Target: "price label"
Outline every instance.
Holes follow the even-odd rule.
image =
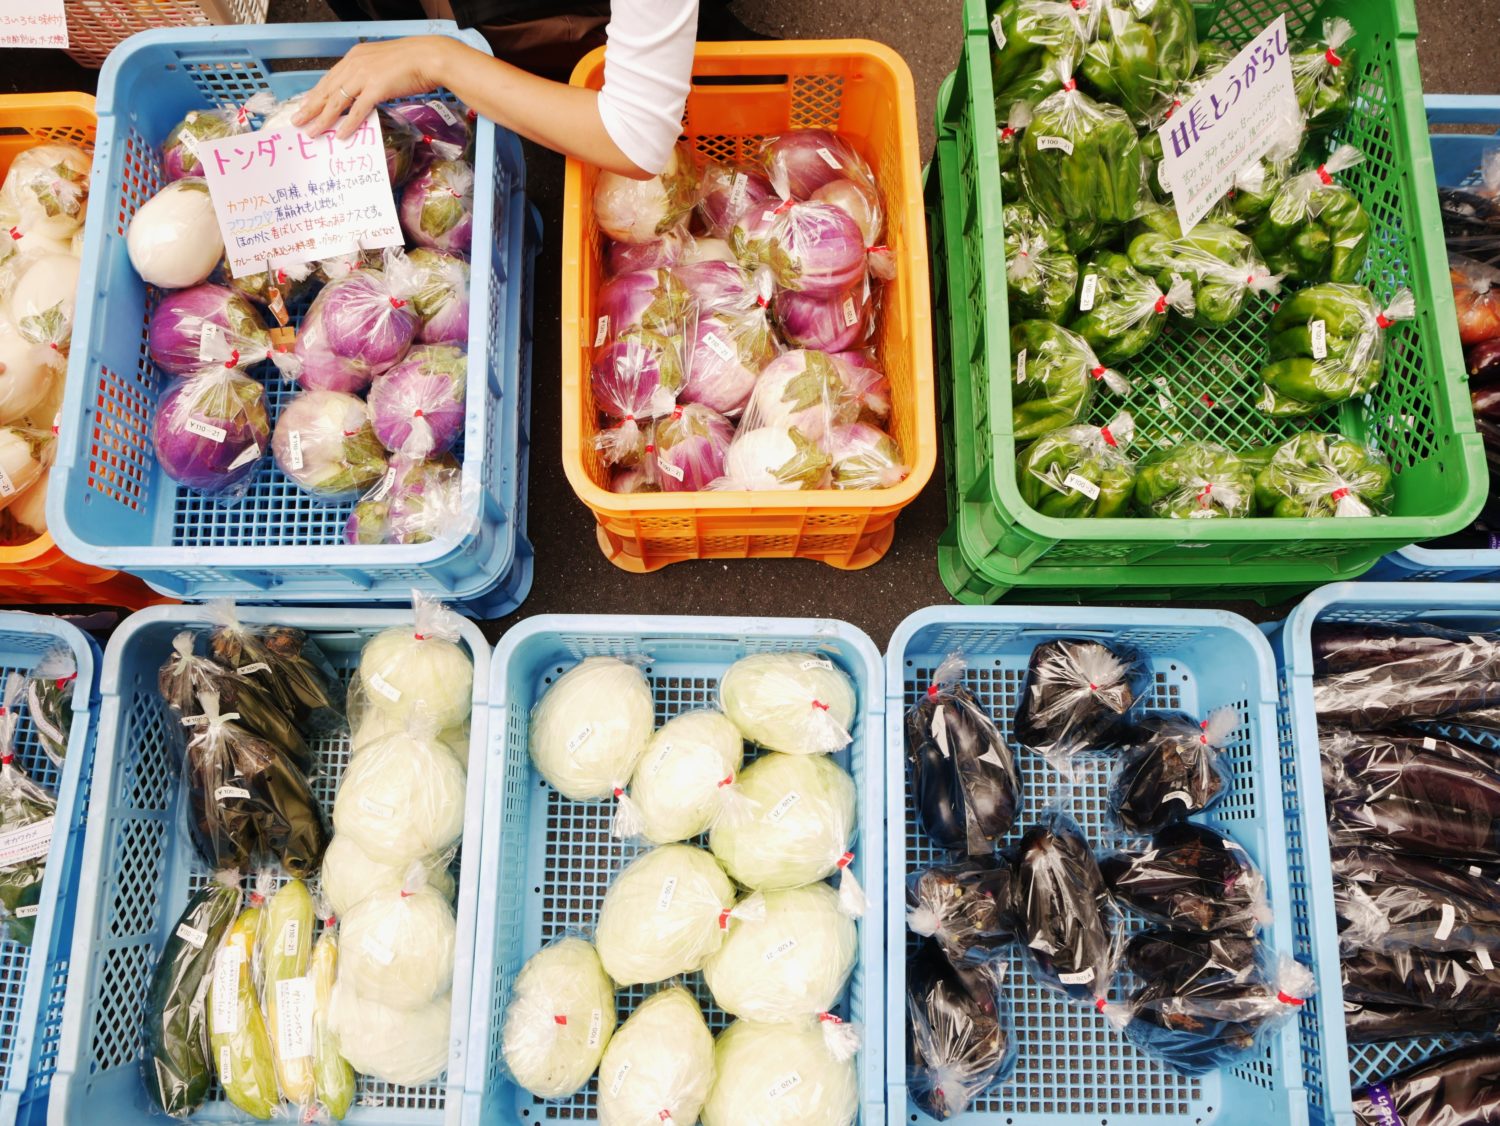
[[[666,760],[672,751],[672,746],[664,743],[654,756],[647,768],[648,777],[654,777],[659,774]]]
[[[669,908],[674,897],[678,881],[676,876],[665,879],[658,896],[657,911],[664,911]]]
[[[225,785],[217,787],[214,792],[215,801],[220,802],[231,799],[238,800],[247,800],[252,797],[251,792],[242,787]]]
[[[181,923],[175,931],[176,936],[196,949],[202,949],[206,942],[208,937],[207,933],[193,927],[186,923]]]
[[[49,816],[31,824],[0,834],[0,869],[7,869],[26,862],[47,857],[52,839],[55,819]]]
[[[265,662],[255,662],[236,669],[237,675],[246,676],[259,672],[270,672],[270,666]]]
[[[69,36],[65,14],[65,0],[6,0],[0,7],[0,48],[45,48],[66,49],[69,45]]]
[[[211,1017],[214,1035],[228,1035],[236,1032],[239,1016],[239,1002],[238,991],[240,970],[244,960],[244,950],[238,943],[231,943],[221,948],[216,957],[212,987]]]
[[[189,432],[207,439],[217,444],[221,444],[227,439],[227,431],[220,427],[196,418],[187,418],[183,424],[183,428]]]
[[[1448,939],[1452,932],[1456,919],[1456,912],[1454,906],[1448,902],[1441,906],[1439,924],[1434,933],[1434,938],[1438,941],[1444,941]]]
[[[716,333],[707,333],[703,339],[703,343],[717,356],[725,362],[735,362],[738,358],[734,349],[720,336]]]
[[[370,496],[370,500],[377,502],[385,499],[393,488],[397,473],[396,468],[389,468],[378,487]]]
[[[789,936],[767,949],[763,955],[763,960],[768,963],[776,961],[787,955],[797,948],[799,942],[793,937]]]
[[[945,759],[951,756],[946,725],[945,706],[940,704],[935,708],[930,725],[930,732],[937,743],[942,754]]]
[[[1074,151],[1073,143],[1066,138],[1053,136],[1039,136],[1035,139],[1038,151],[1062,151],[1067,155],[1071,156]]]
[[[1070,473],[1064,480],[1064,485],[1070,490],[1085,496],[1091,500],[1097,500],[1100,494],[1100,487],[1095,483],[1075,473]]]
[[[198,355],[199,360],[205,362],[214,362],[229,352],[225,345],[223,331],[219,325],[211,321],[204,320],[201,327]]]
[[[845,298],[842,308],[844,323],[846,327],[852,327],[859,321],[858,312],[854,298],[851,294]]]
[[[630,1060],[625,1060],[616,1071],[611,1083],[610,1092],[612,1096],[618,1095],[633,1065]]]
[[[1081,285],[1079,307],[1081,312],[1086,312],[1092,310],[1096,302],[1098,283],[1098,275],[1090,273],[1084,278]]]
[[[1095,977],[1094,968],[1090,967],[1073,973],[1058,973],[1058,980],[1064,985],[1075,985],[1091,983]]]
[[[802,1079],[799,1073],[793,1071],[784,1076],[771,1085],[767,1090],[767,1099],[777,1099],[787,1094],[801,1084]]]
[[[795,804],[800,801],[800,794],[795,791],[790,791],[768,812],[768,819],[773,823],[779,823],[787,814]]]
[[[608,337],[610,323],[610,319],[608,315],[601,315],[596,322],[596,330],[594,342],[594,347],[600,347],[604,344]]]
[[[445,123],[451,126],[456,126],[460,123],[457,117],[445,103],[439,100],[432,100],[426,103]]]
[[[566,745],[566,749],[569,754],[573,753],[589,739],[593,732],[592,724],[586,724],[575,732]]]
[[[744,172],[735,172],[731,182],[731,187],[729,199],[729,210],[731,216],[738,216],[744,209],[748,192],[748,178]]]
[[[824,658],[810,658],[801,662],[800,667],[800,671],[807,671],[815,669],[833,670],[832,662]]]
[[[295,957],[298,951],[300,936],[300,921],[295,919],[289,919],[284,925],[282,937],[282,947],[283,955],[287,957]]]
[[[400,690],[391,684],[379,673],[375,671],[367,679],[368,686],[383,697],[392,702],[398,702],[401,698],[402,694]]]
[[[357,804],[361,810],[373,816],[388,820],[394,813],[393,806],[378,802],[362,794],[358,799]]]
[[[300,430],[291,430],[288,445],[288,459],[293,470],[300,471],[304,466],[302,435]]]
[[[816,151],[818,156],[831,168],[837,170],[841,170],[842,166],[838,159],[825,147],[819,147]]]
[[[40,909],[39,905],[29,905],[18,908],[15,912],[15,917],[22,920],[36,917],[39,913]]]
[[[599,1045],[602,1034],[602,1011],[596,1007],[592,1012],[589,1028],[587,1044],[590,1049]]]
[[[668,476],[679,482],[683,481],[685,477],[685,470],[681,467],[663,460],[658,456],[657,463],[660,470]]]
[[[276,983],[277,1007],[277,1027],[275,1031],[279,1055],[284,1060],[300,1059],[312,1056],[313,1038],[313,1018],[315,1006],[315,994],[312,979],[304,976],[282,980]]]
[[[1027,349],[1020,349],[1016,356],[1016,367],[1015,382],[1019,385],[1024,383],[1027,378]]]
[[[1326,321],[1322,319],[1317,319],[1309,322],[1310,347],[1312,356],[1316,361],[1327,357],[1327,342]]]
[[[1004,50],[1008,40],[1003,28],[1003,21],[1002,14],[998,12],[992,19],[990,26],[997,50]]]
[[[256,461],[261,455],[262,451],[258,444],[251,442],[229,466],[229,471],[238,468],[246,463]]]

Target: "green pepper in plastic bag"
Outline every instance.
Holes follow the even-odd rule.
[[[1003,112],[997,98],[996,117],[1005,121],[1004,125],[997,127],[997,144],[998,162],[1004,186],[1014,180],[1018,165],[1020,138],[1031,119],[1032,105],[1024,100],[1011,103]],[[1006,186],[1005,199],[1010,200],[1019,198]]]
[[[1193,75],[1199,58],[1194,16],[1188,0],[1104,0],[1104,16],[1099,22],[1097,37],[1086,48],[1078,71],[1095,96],[1119,105],[1134,121],[1144,121],[1160,100]]]
[[[1014,203],[1005,205],[1003,216],[1006,245],[1006,270],[1011,306],[1018,318],[1036,318],[1057,322],[1063,320],[1071,307],[1077,287],[1079,269],[1077,259],[1066,250],[1066,242],[1063,231],[1044,222],[1028,204]]]
[[[1291,174],[1307,136],[1303,119],[1299,112],[1295,118],[1283,118],[1277,128],[1277,136],[1270,149],[1258,159],[1247,163],[1236,174],[1235,183],[1227,199],[1233,222],[1242,225],[1257,220],[1267,212],[1280,188]]]
[[[1136,271],[1127,255],[1103,250],[1081,267],[1077,313],[1067,326],[1087,341],[1107,366],[1116,366],[1140,353],[1156,339],[1165,323],[1169,309],[1174,309],[1186,316],[1193,315],[1194,308],[1191,284],[1183,277],[1174,278],[1165,292],[1150,278]]]
[[[1277,447],[1268,464],[1256,477],[1256,503],[1263,512],[1276,517],[1367,517],[1387,512],[1392,495],[1392,470],[1383,452],[1336,434],[1305,432]]]
[[[1291,46],[1291,62],[1294,87],[1300,108],[1306,116],[1309,131],[1314,134],[1324,134],[1335,129],[1347,120],[1352,106],[1351,86],[1355,83],[1354,49],[1350,44],[1355,31],[1347,19],[1336,17],[1323,20],[1321,40],[1297,40]]]
[[[1334,182],[1333,175],[1359,164],[1365,157],[1351,145],[1341,145],[1321,166],[1292,176],[1279,187],[1269,207],[1250,233],[1269,266],[1292,281],[1353,283],[1366,261],[1371,220],[1356,195]]]
[[[1146,193],[1144,159],[1134,126],[1122,109],[1095,101],[1078,89],[1065,64],[1059,68],[1064,87],[1038,104],[1020,145],[1019,163],[1022,183],[1027,198],[1048,222],[1064,230],[1070,249],[1077,253],[1108,241],[1135,215]]]
[[[1200,38],[1198,42],[1198,65],[1194,77],[1205,78],[1211,76],[1234,60],[1238,53],[1238,49],[1225,40],[1209,38]]]
[[[1226,325],[1238,316],[1249,292],[1276,293],[1282,280],[1268,270],[1248,236],[1230,227],[1208,222],[1200,223],[1184,236],[1175,213],[1163,207],[1151,207],[1143,216],[1139,225],[1144,229],[1129,243],[1128,256],[1137,270],[1155,277],[1158,285],[1169,286],[1175,274],[1188,279],[1194,291],[1194,322],[1210,327]]]
[[[1120,412],[1105,428],[1086,424],[1063,427],[1044,433],[1018,457],[1018,482],[1022,498],[1042,515],[1073,518],[1107,518],[1125,515],[1133,495],[1135,480],[1135,464],[1124,450],[1134,437],[1134,420],[1128,412]]]
[[[1065,58],[1076,62],[1095,33],[1098,15],[1089,5],[1077,6],[1067,0],[1002,0],[991,19],[991,32],[995,48],[992,53],[992,77],[998,104],[1009,106],[1028,88],[1035,96],[1030,100],[1033,105],[1060,87],[1062,81],[1056,66]]]
[[[1271,321],[1270,362],[1262,368],[1261,378],[1265,386],[1258,408],[1275,417],[1293,417],[1315,413],[1324,406],[1362,396],[1379,384],[1382,375],[1385,349],[1385,332],[1395,323],[1415,316],[1415,301],[1410,291],[1402,288],[1383,310],[1366,286],[1326,282],[1297,291],[1284,302]]]
[[[1137,506],[1151,515],[1176,519],[1189,518],[1246,517],[1250,515],[1254,496],[1255,475],[1237,454],[1216,443],[1190,440],[1169,448],[1154,450],[1141,460],[1137,467],[1135,498]]]
[[[1032,320],[1013,323],[1010,336],[1013,370],[1012,432],[1018,442],[1027,442],[1053,429],[1077,422],[1090,407],[1097,383],[1102,382],[1115,394],[1127,394],[1130,384],[1100,362],[1087,342],[1075,333],[1050,321]]]

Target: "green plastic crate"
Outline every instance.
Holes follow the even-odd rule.
[[[1382,297],[1405,284],[1417,295],[1418,316],[1390,331],[1385,380],[1363,403],[1339,406],[1308,420],[1271,420],[1255,409],[1271,301],[1253,302],[1237,323],[1211,333],[1178,324],[1125,369],[1135,388],[1124,401],[1101,393],[1089,417],[1101,426],[1122,406],[1134,413],[1140,444],[1170,444],[1174,432],[1210,437],[1233,447],[1262,445],[1319,425],[1380,444],[1398,469],[1394,515],[1363,520],[1270,519],[1191,521],[1144,518],[1093,520],[1046,518],[1024,503],[1017,488],[1011,410],[1004,244],[985,0],[965,0],[965,45],[954,84],[938,106],[938,155],[933,164],[945,245],[955,249],[933,272],[944,275],[949,327],[951,462],[949,542],[963,555],[944,580],[972,571],[989,595],[979,596],[971,579],[947,584],[960,599],[990,601],[1012,587],[1073,590],[1077,599],[1124,589],[1170,585],[1267,591],[1279,598],[1316,583],[1356,577],[1389,549],[1463,528],[1480,508],[1487,479],[1480,440],[1473,429],[1447,274],[1415,54],[1416,23],[1410,0],[1348,0],[1319,7],[1305,0],[1282,7],[1271,0],[1226,0],[1213,26],[1213,35],[1243,43],[1284,9],[1292,33],[1318,28],[1324,15],[1344,14],[1356,28],[1359,103],[1339,136],[1364,150],[1367,161],[1344,177],[1372,214],[1371,252],[1365,276]]]

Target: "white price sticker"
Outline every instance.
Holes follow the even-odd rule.
[[[208,937],[206,933],[191,926],[185,922],[178,925],[175,932],[176,936],[196,949],[202,949],[206,942]]]
[[[300,928],[300,921],[296,919],[288,919],[284,926],[282,934],[282,954],[287,957],[293,957],[297,955],[301,933]]]
[[[742,172],[735,172],[732,179],[729,200],[729,212],[731,216],[738,217],[745,207],[748,190],[748,176]]]
[[[40,909],[39,905],[29,905],[18,908],[15,912],[15,918],[22,920],[33,918],[39,914]]]
[[[1070,490],[1085,496],[1091,500],[1097,500],[1101,491],[1097,484],[1075,473],[1070,473],[1064,480],[1064,485]]]
[[[1065,985],[1077,985],[1091,983],[1095,977],[1095,970],[1091,967],[1072,973],[1058,973],[1058,980]]]
[[[658,456],[657,463],[660,470],[668,476],[681,483],[685,478],[685,470],[681,467],[666,461]]]
[[[1098,274],[1091,273],[1085,276],[1081,284],[1079,306],[1080,312],[1087,312],[1093,309],[1097,300]]]
[[[369,687],[391,702],[398,702],[401,698],[402,694],[400,690],[390,683],[378,672],[374,672],[366,679]]]
[[[997,50],[1004,50],[1008,40],[1003,28],[1003,21],[1002,14],[997,12],[992,19],[990,26]]]
[[[445,103],[439,100],[431,100],[427,104],[445,123],[451,126],[455,126],[459,124],[459,119]]]
[[[219,1055],[218,1078],[222,1086],[232,1082],[232,1053],[230,1045],[226,1043],[220,1046]]]
[[[1133,0],[1133,7],[1138,17],[1145,19],[1155,8],[1156,0]]]
[[[397,473],[396,468],[389,468],[378,487],[370,496],[371,501],[378,502],[385,499],[393,488]]]
[[[1481,967],[1486,972],[1491,972],[1495,967],[1488,949],[1482,947],[1475,950],[1476,957]]]
[[[1062,151],[1067,155],[1071,156],[1074,151],[1073,143],[1066,138],[1053,136],[1037,136],[1036,141],[1036,146],[1039,151],[1048,151],[1055,150]]]
[[[726,363],[735,362],[738,358],[734,349],[720,336],[716,333],[710,332],[703,337],[703,343],[717,356]]]
[[[201,325],[198,355],[198,359],[203,362],[214,362],[230,353],[225,345],[223,330],[217,323],[205,320]]]
[[[602,1035],[602,1011],[596,1007],[592,1012],[589,1028],[587,1046],[591,1048],[598,1046]]]
[[[594,343],[595,348],[602,346],[608,337],[610,324],[610,319],[608,315],[602,315],[597,319]]]
[[[0,869],[6,869],[30,861],[46,857],[50,847],[54,826],[54,818],[50,816],[31,824],[0,834]]]
[[[664,911],[669,908],[674,897],[678,881],[677,877],[673,876],[664,880],[659,893],[657,904],[657,911]]]
[[[244,949],[237,943],[232,942],[221,948],[216,957],[212,987],[211,1016],[213,1033],[217,1035],[232,1035],[237,1029],[239,1017],[239,974],[244,961]]]
[[[1163,804],[1175,800],[1181,802],[1190,809],[1193,807],[1193,800],[1192,796],[1189,792],[1182,790],[1176,790],[1168,793],[1162,799]]]
[[[797,939],[789,936],[772,946],[766,949],[763,955],[763,960],[768,963],[776,961],[790,953],[798,947]]]
[[[800,801],[800,794],[795,791],[790,791],[770,810],[767,816],[772,823],[778,823],[784,818],[794,805]]]
[[[840,170],[842,166],[838,159],[825,147],[820,147],[816,149],[818,155],[831,169]]]
[[[1423,738],[1422,745],[1423,749],[1427,751],[1435,751],[1437,747],[1437,741],[1432,737],[1428,736]]]
[[[767,1090],[767,1099],[776,1099],[785,1095],[801,1084],[803,1078],[794,1070],[775,1082]]]
[[[858,323],[859,315],[853,295],[848,295],[845,299],[842,306],[842,313],[845,327],[852,327]]]
[[[592,724],[586,724],[575,732],[566,745],[566,749],[569,754],[573,753],[589,739],[593,732]]]
[[[668,743],[664,743],[654,756],[647,768],[648,777],[654,777],[659,774],[666,760],[672,752],[672,746]]]
[[[260,446],[253,442],[246,446],[229,466],[227,470],[231,471],[258,459],[262,453]]]
[[[208,439],[216,444],[221,444],[227,439],[227,431],[223,428],[196,418],[187,418],[183,424],[183,428],[189,432]]]
[[[1016,356],[1016,368],[1015,381],[1017,385],[1025,383],[1027,378],[1027,361],[1028,355],[1026,349],[1020,349]]]
[[[830,660],[823,658],[810,658],[800,662],[800,671],[807,671],[815,669],[833,670],[833,665]]]
[[[930,732],[937,743],[942,754],[945,759],[951,757],[946,726],[945,705],[939,704],[934,710],[933,716],[930,724]]]
[[[1316,361],[1327,357],[1327,342],[1326,321],[1322,319],[1316,319],[1309,322],[1310,346],[1312,356]]]
[[[252,796],[249,790],[242,787],[225,785],[217,787],[214,792],[214,798],[217,803],[227,800],[249,800]]]
[[[279,1056],[284,1060],[302,1059],[312,1056],[313,1040],[313,1019],[315,1007],[315,992],[311,977],[302,976],[276,982],[277,1010],[277,1027],[275,1031]]]
[[[633,1065],[631,1061],[625,1060],[616,1071],[609,1089],[612,1096],[618,1095]]]
[[[1434,933],[1434,938],[1438,941],[1444,941],[1450,936],[1456,920],[1456,911],[1452,904],[1446,903],[1441,906],[1440,922]]]
[[[291,430],[288,445],[288,459],[293,470],[298,471],[304,469],[304,463],[302,435],[300,430]]]
[[[270,666],[265,662],[255,662],[240,667],[236,669],[237,675],[246,676],[259,672],[270,672]]]
[[[358,808],[370,815],[384,819],[388,819],[393,816],[394,811],[393,807],[387,804],[378,802],[364,795],[360,795],[357,802]]]

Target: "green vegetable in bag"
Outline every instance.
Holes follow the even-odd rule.
[[[260,964],[263,968],[266,1022],[273,1049],[276,1074],[282,1094],[293,1104],[304,1107],[311,1105],[314,1095],[312,1018],[315,1004],[312,981],[308,974],[314,919],[312,898],[302,880],[289,880],[271,897],[264,913],[259,944]]]
[[[1104,16],[1099,22],[1097,38],[1087,46],[1079,70],[1084,81],[1096,96],[1121,106],[1134,121],[1144,121],[1163,96],[1168,95],[1193,75],[1198,62],[1198,45],[1194,18],[1189,0],[1104,0]]]
[[[1270,362],[1262,368],[1261,378],[1265,386],[1258,408],[1276,418],[1312,414],[1326,405],[1362,396],[1379,384],[1383,370],[1386,331],[1398,321],[1415,316],[1415,302],[1410,290],[1401,289],[1383,311],[1366,286],[1327,282],[1299,290],[1283,303],[1271,322]]]
[[[1105,365],[1118,365],[1140,353],[1156,339],[1165,323],[1169,308],[1191,317],[1194,309],[1191,283],[1180,277],[1173,279],[1165,292],[1150,278],[1136,271],[1127,255],[1102,250],[1081,267],[1077,312],[1067,326],[1087,341]]]
[[[1238,49],[1225,40],[1204,38],[1198,40],[1198,63],[1195,76],[1201,78],[1209,77],[1233,61],[1238,54]]]
[[[1256,501],[1261,511],[1276,517],[1366,517],[1387,512],[1392,495],[1392,470],[1383,452],[1335,434],[1304,432],[1277,448],[1268,464],[1256,477]]]
[[[1347,121],[1352,105],[1351,86],[1355,81],[1354,49],[1350,44],[1355,31],[1347,19],[1336,17],[1323,20],[1322,40],[1299,40],[1291,45],[1291,62],[1294,87],[1300,108],[1306,117],[1309,133],[1322,134],[1333,130]]]
[[[241,912],[216,955],[208,993],[210,1052],[220,1083],[231,1103],[256,1119],[270,1119],[280,1105],[271,1045],[256,994],[253,962],[262,908],[259,895],[251,895],[251,905]]]
[[[314,987],[314,1069],[315,1089],[318,1103],[334,1119],[342,1119],[352,1104],[355,1092],[355,1077],[352,1068],[339,1052],[338,1042],[331,1029],[329,1017],[337,971],[338,945],[334,919],[327,918],[322,932],[313,947],[309,972]]]
[[[204,1000],[209,970],[241,900],[238,886],[216,880],[193,896],[173,926],[154,969],[147,999],[145,1023],[146,1058],[142,1066],[150,1100],[169,1116],[182,1118],[192,1114],[205,1100],[212,1080],[206,1053],[207,1041]],[[224,877],[237,879],[237,872]]]
[[[1087,6],[1080,8],[1065,0],[1003,0],[991,21],[991,33],[995,48],[992,54],[992,78],[998,105],[1010,106],[1017,100],[1028,100],[1033,106],[1061,86],[1063,80],[1058,74],[1058,63],[1066,59],[1076,63],[1088,41],[1093,37],[1098,14]],[[1027,99],[1022,92],[1035,95]]]
[[[1102,381],[1117,394],[1127,393],[1130,384],[1100,363],[1088,343],[1075,333],[1049,321],[1030,320],[1013,323],[1010,336],[1013,371],[1012,433],[1018,442],[1026,442],[1056,428],[1077,422],[1089,408],[1098,381]]]
[[[1108,241],[1136,214],[1146,190],[1144,159],[1134,125],[1120,108],[1098,103],[1078,89],[1065,63],[1058,68],[1064,86],[1037,105],[1021,143],[1019,163],[1024,194],[1046,221],[1064,231],[1070,249],[1077,253]]]
[[[1154,276],[1159,286],[1170,286],[1174,274],[1188,279],[1193,289],[1195,322],[1214,328],[1231,322],[1239,315],[1248,292],[1277,292],[1281,279],[1269,272],[1248,236],[1230,227],[1204,221],[1184,236],[1174,211],[1156,205],[1147,210],[1140,221],[1141,232],[1129,244],[1128,257],[1139,272]]]
[[[50,760],[60,767],[65,759],[71,729],[73,692],[76,687],[77,669],[73,653],[65,644],[58,644],[47,651],[27,675],[25,690],[27,709],[40,744]]]
[[[997,144],[998,164],[1001,173],[1004,198],[1008,200],[1019,200],[1019,195],[1012,192],[1010,184],[1016,179],[1020,139],[1031,119],[1032,104],[1022,99],[1009,104],[1002,112],[1000,99],[996,99],[996,120],[1003,120],[1006,124],[997,128]]]
[[[1270,268],[1296,282],[1353,282],[1366,261],[1371,220],[1357,197],[1333,181],[1333,174],[1357,165],[1365,159],[1357,149],[1344,144],[1321,166],[1288,178],[1278,189],[1269,207],[1250,233]]]
[[[1135,465],[1124,451],[1134,436],[1134,422],[1129,412],[1121,412],[1104,428],[1086,425],[1062,427],[1044,434],[1018,457],[1018,480],[1022,498],[1042,515],[1075,518],[1106,518],[1125,515],[1135,488]]]
[[[1062,321],[1071,307],[1078,283],[1078,261],[1066,248],[1066,238],[1061,230],[1045,223],[1030,206],[1023,203],[1012,203],[1004,208],[1003,217],[1006,245],[1006,269],[1011,306],[1017,317]]]
[[[1135,490],[1136,505],[1151,515],[1176,519],[1188,518],[1249,517],[1253,503],[1255,475],[1235,453],[1213,442],[1190,441],[1168,448],[1154,450],[1138,463]]]
[[[1242,166],[1236,174],[1235,183],[1226,200],[1233,222],[1240,225],[1257,220],[1267,212],[1280,189],[1290,175],[1300,155],[1307,135],[1304,121],[1299,112],[1295,117],[1283,117],[1277,126],[1277,136],[1271,147],[1261,157]]]

